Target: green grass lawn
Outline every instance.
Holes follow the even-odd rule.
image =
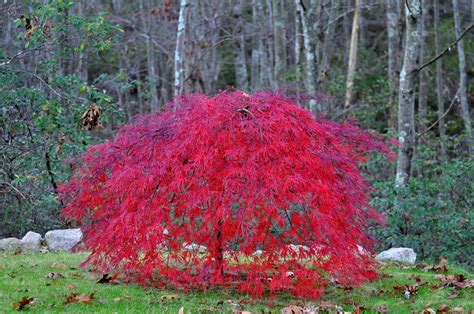
[[[12,304],[26,297],[35,299],[21,311],[43,313],[91,313],[177,313],[182,306],[185,313],[241,313],[246,310],[255,313],[280,313],[282,308],[292,305],[307,307],[315,307],[319,305],[338,305],[346,311],[353,311],[356,306],[365,308],[367,312],[387,311],[391,313],[407,313],[423,311],[427,307],[437,310],[444,304],[452,310],[462,308],[466,314],[474,310],[474,289],[457,289],[450,287],[432,289],[441,282],[440,275],[430,271],[424,271],[419,267],[399,265],[383,265],[380,270],[381,275],[379,280],[363,286],[345,290],[342,286],[332,285],[327,288],[327,294],[319,301],[312,302],[283,295],[273,299],[269,298],[259,300],[227,291],[213,291],[185,293],[144,288],[136,285],[114,284],[97,284],[98,278],[86,269],[82,269],[77,265],[85,258],[85,254],[48,253],[24,254],[0,253],[0,313],[15,312]],[[409,298],[405,298],[402,291],[394,289],[394,286],[415,283],[415,275],[427,283],[419,288],[417,293]],[[84,295],[86,303],[90,294],[94,293],[93,299],[87,304],[76,302],[64,304],[65,300],[73,293]],[[449,274],[462,274],[469,279],[473,279],[473,274],[461,268],[449,265]],[[60,277],[50,273],[61,274],[60,278],[52,279],[47,276]]]

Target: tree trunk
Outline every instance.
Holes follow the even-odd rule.
[[[315,55],[315,48],[314,41],[310,33],[308,23],[307,15],[304,11],[300,0],[295,0],[296,9],[301,21],[302,30],[304,47],[305,59],[305,65],[306,87],[307,91],[310,95],[314,95],[316,92],[316,83],[315,76],[316,72]],[[310,100],[309,106],[310,105],[309,109],[313,112],[317,112],[318,110],[316,101]]]
[[[273,20],[274,53],[275,62],[274,69],[274,78],[277,84],[281,84],[285,82],[286,58],[286,40],[285,15],[285,1],[281,0],[272,0]]]
[[[262,84],[260,80],[261,74],[260,75],[261,69],[261,56],[263,52],[260,50],[261,46],[261,39],[259,35],[258,29],[253,29],[254,33],[252,46],[251,57],[251,86],[253,90],[260,88]],[[259,23],[259,12],[257,4],[257,0],[252,0],[252,24],[255,28]]]
[[[355,75],[357,56],[358,38],[359,30],[360,12],[361,0],[356,0],[355,9],[352,28],[352,32],[351,36],[349,57],[347,77],[346,84],[346,90],[344,106],[347,109],[351,104],[353,96],[353,86]]]
[[[335,30],[337,25],[337,16],[339,13],[340,0],[331,0],[331,6],[329,15],[327,28],[325,34],[325,39],[323,45],[322,51],[321,62],[318,79],[320,83],[321,83],[327,79],[330,65],[330,59],[329,55],[333,53],[332,52]]]
[[[244,90],[248,90],[249,86],[248,79],[248,75],[246,61],[245,39],[244,36],[244,26],[245,24],[242,17],[242,3],[239,1],[237,1],[234,7],[234,17],[236,21],[237,27],[239,31],[234,42],[234,58],[235,76],[237,88]]]
[[[465,57],[464,42],[462,38],[457,45],[459,63],[460,81],[460,89],[461,111],[462,116],[466,130],[466,140],[469,152],[469,156],[474,157],[474,149],[472,139],[472,133],[471,120],[468,101],[467,94],[467,85],[466,62]],[[456,36],[458,39],[463,31],[461,24],[461,16],[460,16],[458,0],[453,0],[453,12],[456,32]]]
[[[443,161],[446,157],[446,151],[445,142],[446,136],[445,125],[445,121],[443,117],[445,109],[444,108],[444,92],[443,94],[444,86],[443,79],[442,58],[439,58],[436,62],[436,81],[437,103],[437,110],[439,122],[438,123],[440,150],[440,156]],[[442,52],[441,39],[440,21],[439,10],[439,5],[438,0],[434,0],[433,3],[434,17],[435,39],[435,45],[436,55]]]
[[[189,5],[187,0],[180,0],[180,7],[178,25],[177,31],[176,42],[174,66],[174,96],[176,97],[184,91],[184,51],[185,37],[186,25],[188,6]]]
[[[427,118],[427,90],[428,88],[427,83],[429,79],[428,76],[427,71],[421,71],[420,76],[419,82],[418,113],[418,128],[419,132],[423,132],[426,128]],[[426,58],[427,44],[427,33],[426,26],[427,14],[423,14],[419,26],[421,35],[420,50],[419,65],[423,64]],[[427,0],[422,0],[422,6],[423,10],[427,13],[429,11],[427,5]]]
[[[154,46],[152,40],[152,25],[151,16],[148,12],[148,8],[145,8],[143,1],[144,0],[140,0],[139,4],[142,16],[141,17],[143,30],[147,33],[146,44],[147,68],[147,81],[150,94],[150,107],[151,111],[157,111],[159,107],[159,102],[157,90],[157,84],[156,82],[157,78],[155,60],[155,51]]]
[[[387,23],[388,43],[388,75],[390,88],[389,107],[389,119],[388,123],[390,128],[396,129],[397,113],[397,92],[399,84],[400,59],[399,57],[401,48],[400,46],[401,42],[400,38],[402,37],[399,27],[399,7],[398,0],[387,0],[386,3]]]
[[[421,21],[422,11],[421,0],[407,0],[405,4],[406,38],[403,66],[400,75],[400,86],[398,104],[398,121],[399,145],[395,185],[398,187],[406,186],[410,175],[415,142],[414,115],[414,88],[415,84],[417,64],[417,60],[419,56],[419,45],[421,40],[421,36],[418,25]]]

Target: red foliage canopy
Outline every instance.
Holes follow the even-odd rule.
[[[261,92],[251,96],[239,91],[227,91],[212,97],[200,95],[184,95],[162,112],[139,117],[134,124],[123,127],[116,138],[92,147],[81,158],[82,165],[60,189],[62,198],[66,203],[63,213],[67,218],[83,222],[84,243],[93,252],[86,262],[104,270],[118,269],[139,282],[187,289],[237,284],[239,290],[259,296],[266,292],[288,291],[300,296],[317,297],[322,293],[328,275],[345,284],[358,284],[375,276],[374,265],[370,256],[361,253],[358,246],[369,249],[372,241],[363,230],[371,219],[381,219],[368,205],[368,184],[359,172],[357,164],[364,161],[371,150],[390,154],[389,148],[377,137],[361,131],[353,122],[341,124],[322,119],[315,120],[312,114],[281,95]],[[200,253],[198,245],[208,247],[204,253]]]

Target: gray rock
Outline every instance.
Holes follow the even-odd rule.
[[[19,239],[15,238],[11,237],[13,238],[8,238],[0,239],[0,251],[14,251],[21,248],[21,242]]]
[[[304,245],[289,244],[288,247],[290,250],[295,252],[298,253],[302,251],[305,252],[309,252],[310,250],[310,248]]]
[[[46,243],[50,251],[71,251],[75,245],[77,245],[82,239],[82,233],[80,229],[65,229],[61,230],[53,230],[46,233],[45,236]]]
[[[30,231],[21,239],[21,248],[23,251],[32,252],[36,252],[40,250],[41,246],[42,238],[40,234]]]
[[[207,247],[202,245],[194,244],[196,243],[192,243],[190,244],[186,244],[183,246],[185,250],[195,251],[199,253],[205,253],[207,251]]]
[[[416,254],[413,249],[409,248],[391,248],[391,249],[384,251],[380,253],[376,256],[376,259],[380,260],[399,261],[414,264],[416,260]]]

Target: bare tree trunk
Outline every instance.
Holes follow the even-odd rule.
[[[324,81],[328,76],[328,73],[330,65],[330,59],[329,55],[333,53],[332,52],[335,30],[337,25],[337,16],[339,13],[340,0],[331,0],[331,5],[328,22],[327,28],[325,34],[325,39],[323,45],[322,51],[321,62],[318,79],[320,83]]]
[[[418,114],[418,129],[421,133],[426,129],[427,117],[427,87],[428,77],[426,71],[421,71],[419,81]],[[419,65],[423,64],[426,58],[427,44],[427,33],[426,26],[427,14],[423,14],[419,25],[420,29],[421,37],[420,50]],[[422,0],[422,7],[425,13],[429,11],[427,5],[427,0]]]
[[[80,48],[78,55],[77,71],[80,79],[84,82],[88,82],[88,68],[87,55],[87,51],[85,51],[85,48]],[[78,15],[82,17],[85,17],[87,13],[83,12],[87,10],[87,2],[83,0],[84,1],[78,1]]]
[[[356,0],[356,4],[353,21],[352,32],[351,37],[349,57],[347,77],[346,84],[346,90],[344,106],[347,109],[351,104],[353,96],[353,86],[355,75],[357,56],[358,40],[359,30],[360,12],[361,0]]]
[[[150,93],[150,107],[151,111],[156,111],[159,107],[159,102],[157,90],[157,78],[155,60],[155,51],[154,46],[152,40],[152,24],[151,17],[147,9],[144,5],[143,0],[140,0],[139,4],[142,16],[141,15],[143,30],[147,33],[146,44],[147,68],[147,82]]]
[[[471,0],[471,22],[473,22],[474,24],[474,0]]]
[[[188,0],[180,0],[180,7],[176,41],[174,69],[174,96],[176,97],[184,91],[184,50],[185,37],[186,25],[188,6]]]
[[[415,84],[417,64],[417,60],[419,56],[419,45],[421,40],[421,36],[418,25],[421,21],[422,11],[421,0],[406,0],[405,5],[406,35],[406,40],[403,66],[400,75],[400,85],[398,105],[398,121],[399,145],[395,186],[400,187],[407,185],[410,174],[415,142],[414,115],[414,88]]]
[[[400,42],[401,33],[399,27],[399,8],[398,0],[387,0],[386,3],[387,23],[388,41],[388,75],[390,87],[389,110],[389,118],[388,123],[390,128],[396,128],[397,114],[397,92],[399,84],[400,58],[399,57],[401,40]]]
[[[444,95],[443,90],[444,88],[443,77],[442,58],[439,58],[436,62],[436,81],[437,103],[437,110],[439,122],[438,124],[440,148],[440,155],[442,160],[446,159],[447,152],[446,154],[445,140],[446,136],[444,114]],[[438,0],[434,0],[433,3],[434,17],[435,39],[435,45],[436,55],[442,52],[441,39],[440,22],[439,9],[439,5]]]
[[[237,88],[244,90],[248,90],[249,86],[247,68],[244,32],[244,22],[242,16],[242,2],[237,1],[234,7],[234,15],[239,31],[236,40],[234,40],[234,62],[236,82]]]
[[[261,75],[260,73],[261,69],[259,65],[261,65],[261,56],[263,52],[260,50],[261,46],[261,39],[258,35],[257,29],[254,29],[254,34],[252,46],[251,57],[251,86],[253,90],[260,88],[262,84],[260,80]],[[257,0],[252,0],[252,23],[255,28],[259,23],[259,12],[257,4]]]
[[[466,140],[469,151],[469,156],[474,157],[474,149],[472,139],[472,132],[471,119],[467,95],[467,85],[466,62],[465,57],[464,42],[462,38],[457,44],[459,64],[460,80],[460,89],[461,111],[462,116],[466,130],[466,134],[467,138]],[[456,33],[456,37],[460,37],[463,30],[461,24],[461,18],[459,10],[459,5],[458,0],[453,0],[453,11],[455,26]]]
[[[315,47],[314,42],[309,30],[307,18],[300,0],[295,0],[296,9],[301,21],[303,38],[304,43],[305,63],[306,87],[308,93],[312,95],[316,94],[316,84],[315,75],[316,71],[315,58]],[[314,112],[318,111],[317,104],[315,100],[310,100],[310,110]]]
[[[295,34],[294,45],[295,65],[296,73],[297,77],[300,70],[300,65],[301,45],[301,20],[300,15],[298,10],[298,6],[297,4],[298,0],[294,0],[296,1],[294,20],[295,18]]]
[[[286,78],[284,78],[286,67],[286,40],[285,15],[285,1],[281,0],[272,0],[273,20],[274,52],[275,61],[274,70],[274,77],[277,84],[282,84]]]

